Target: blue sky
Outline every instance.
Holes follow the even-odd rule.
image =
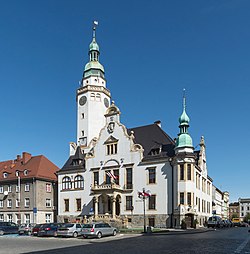
[[[161,120],[163,129],[173,138],[179,133],[178,120],[182,110],[182,89],[186,88],[187,104],[187,112],[190,118],[190,126],[189,131],[193,138],[194,146],[198,145],[201,135],[205,136],[207,155],[208,172],[217,187],[230,192],[230,200],[235,201],[240,197],[250,197],[249,178],[250,168],[248,164],[250,138],[249,131],[250,122],[249,111],[250,80],[249,76],[250,60],[250,0],[208,0],[172,1],[162,0],[154,1],[128,0],[124,1],[38,0],[8,1],[0,0],[0,79],[1,89],[0,112],[1,116],[0,149],[0,160],[14,159],[16,155],[26,151],[34,155],[43,154],[61,168],[69,155],[69,141],[76,141],[76,109],[75,96],[85,63],[88,61],[88,46],[91,41],[93,20],[98,20],[97,40],[101,51],[100,62],[105,66],[107,85],[111,92],[113,99],[122,112],[121,120],[128,128],[150,124],[157,120]]]

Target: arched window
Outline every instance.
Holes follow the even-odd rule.
[[[62,181],[62,189],[64,190],[73,188],[72,187],[72,185],[70,177],[67,176],[63,178]]]
[[[74,180],[74,187],[75,189],[84,188],[84,180],[82,176],[81,175],[77,175]]]

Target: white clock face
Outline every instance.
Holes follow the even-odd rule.
[[[87,97],[86,96],[82,96],[79,101],[79,103],[82,107],[87,101]]]

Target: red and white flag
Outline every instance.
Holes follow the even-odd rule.
[[[117,176],[115,176],[112,172],[109,171],[105,173],[111,178],[116,179],[119,177]]]
[[[146,197],[150,197],[152,195],[150,191],[148,189],[147,191],[143,190],[144,191],[138,191],[138,196],[139,198]]]

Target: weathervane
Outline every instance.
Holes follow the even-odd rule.
[[[98,25],[98,21],[94,20],[96,21],[93,21],[93,38],[95,38],[95,34],[96,28]]]

